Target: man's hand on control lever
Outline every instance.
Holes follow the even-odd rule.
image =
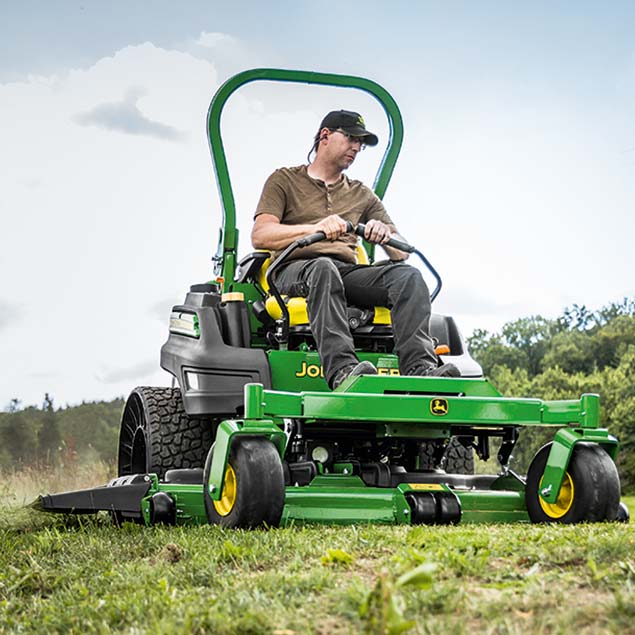
[[[384,223],[375,219],[370,219],[366,225],[364,234],[364,238],[369,242],[382,245],[388,242],[392,235],[390,228]]]
[[[333,241],[343,234],[350,230],[350,228],[346,221],[339,216],[334,214],[323,219],[314,226],[316,232],[324,232],[327,240]]]
[[[364,239],[371,243],[382,245],[385,250],[393,261],[401,261],[407,259],[408,254],[393,247],[387,245],[391,238],[395,238],[404,241],[398,234],[393,232],[387,224],[375,219],[371,219],[365,226],[364,231]],[[323,232],[329,241],[334,241],[342,235],[353,230],[351,223],[344,220],[339,216],[334,214],[325,218],[313,225],[314,232]]]
[[[407,259],[409,254],[394,247],[386,244],[392,239],[395,239],[405,243],[407,242],[398,234],[392,231],[390,227],[384,223],[376,219],[372,219],[365,225],[364,234],[364,238],[369,242],[381,245],[392,261],[403,261]],[[357,233],[362,234],[359,230]]]

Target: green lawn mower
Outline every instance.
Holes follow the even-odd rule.
[[[619,442],[600,426],[598,395],[586,394],[575,400],[549,401],[527,398],[505,398],[483,377],[452,317],[433,314],[430,327],[441,359],[460,368],[461,378],[399,377],[390,323],[390,311],[384,306],[349,306],[349,322],[360,360],[370,360],[378,369],[379,375],[351,377],[332,392],[326,384],[308,323],[305,298],[283,296],[276,286],[276,271],[296,249],[326,238],[321,232],[295,241],[271,264],[269,252],[254,252],[238,261],[235,205],[220,132],[221,113],[227,100],[239,87],[254,81],[294,82],[352,88],[367,92],[379,101],[388,117],[390,137],[373,189],[383,198],[401,147],[403,128],[400,112],[392,97],[377,83],[358,77],[287,70],[259,69],[241,73],[228,80],[213,97],[208,114],[208,137],[225,216],[215,259],[215,281],[191,286],[183,304],[172,307],[168,339],[161,351],[161,366],[174,376],[173,388],[139,387],[132,392],[123,411],[118,454],[119,476],[103,487],[39,497],[37,507],[47,511],[85,514],[108,509],[118,521],[177,524],[215,524],[231,528],[273,527],[295,523],[347,523],[450,524],[462,522],[530,522],[565,523],[628,520],[628,510],[620,501],[620,484],[615,462]],[[553,427],[553,441],[538,451],[525,478],[511,471],[509,464],[521,428]],[[474,474],[474,454],[487,461],[491,439],[498,439],[499,474]],[[415,247],[393,240],[391,246],[415,254],[436,281],[432,299],[441,291],[441,276]],[[374,246],[359,240],[359,262],[374,263]],[[363,237],[363,226],[348,228]]]

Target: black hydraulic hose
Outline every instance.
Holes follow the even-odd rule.
[[[395,248],[406,253],[415,253],[425,265],[435,279],[436,285],[430,296],[432,302],[438,295],[442,286],[442,281],[440,276],[436,270],[423,254],[413,246],[405,242],[392,237],[385,245]],[[365,239],[365,234],[366,226],[360,222],[355,229],[355,233]]]

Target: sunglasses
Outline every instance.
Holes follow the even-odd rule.
[[[346,138],[351,145],[358,143],[360,144],[360,150],[364,150],[366,148],[366,144],[364,142],[364,137],[356,136],[348,133],[340,129],[335,129],[330,132],[336,132],[346,137]]]

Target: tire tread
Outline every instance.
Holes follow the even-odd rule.
[[[161,479],[167,470],[172,469],[203,467],[208,450],[212,443],[215,432],[215,422],[207,418],[190,416],[185,411],[179,388],[141,386],[133,390],[124,409],[124,419],[131,400],[137,400],[145,419],[138,424],[145,428],[147,459],[146,471],[157,473]],[[122,439],[120,435],[120,456],[119,475],[126,468],[122,464]],[[122,419],[122,436],[124,427]]]

